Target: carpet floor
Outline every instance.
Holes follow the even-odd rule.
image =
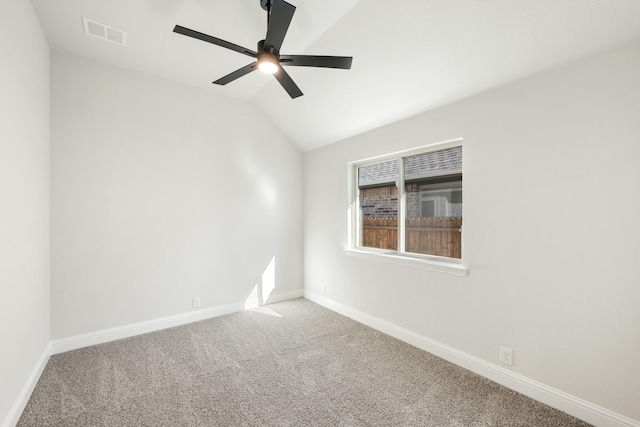
[[[51,357],[18,423],[18,427],[167,426],[564,426],[586,427],[585,423],[432,355],[303,299],[298,299],[156,332],[63,353]]]

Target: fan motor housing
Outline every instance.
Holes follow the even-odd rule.
[[[279,59],[279,52],[273,48],[273,46],[268,49],[265,49],[265,40],[259,40],[257,46],[257,51],[258,53],[262,53],[262,52],[271,54],[275,56]]]
[[[269,11],[269,10],[271,6],[271,0],[260,0],[260,4],[263,9],[267,11]]]

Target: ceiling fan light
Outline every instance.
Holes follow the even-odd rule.
[[[258,66],[259,70],[265,73],[270,74],[274,74],[278,69],[278,63],[275,57],[268,55],[264,55],[258,59]]]

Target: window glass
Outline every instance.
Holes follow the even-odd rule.
[[[406,202],[405,215],[405,252],[454,258],[461,258],[462,194],[462,147],[454,147],[449,149],[427,152],[403,158],[405,178],[405,198]]]
[[[358,246],[392,250],[397,250],[398,244],[398,194],[396,183],[398,176],[397,160],[393,160],[360,166],[358,170],[358,176],[360,241]]]
[[[454,258],[461,258],[462,195],[461,178],[455,177],[450,182],[432,185],[406,184],[406,193],[405,248],[406,252]]]

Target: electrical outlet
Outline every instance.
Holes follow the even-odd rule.
[[[201,304],[201,298],[199,297],[194,297],[193,300],[193,308],[199,308]]]
[[[507,364],[508,365],[512,365],[513,357],[513,352],[510,348],[500,347],[499,359],[501,363]]]

